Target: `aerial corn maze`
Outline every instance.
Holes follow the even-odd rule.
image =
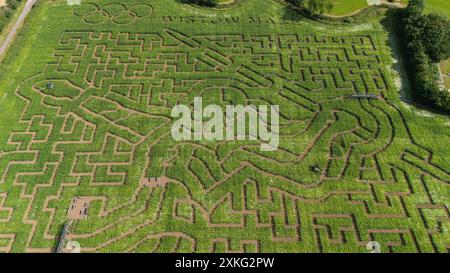
[[[78,242],[82,252],[367,252],[367,242],[378,241],[382,252],[448,252],[450,248],[450,159],[450,120],[447,116],[429,112],[402,101],[400,90],[405,88],[387,23],[380,19],[361,24],[342,25],[319,22],[300,16],[290,16],[289,6],[273,0],[245,0],[224,10],[198,7],[174,0],[84,1],[78,6],[59,0],[40,2],[32,11],[0,69],[0,252],[54,252],[65,242]],[[224,141],[175,141],[171,135],[173,107],[180,104],[192,106],[196,97],[202,97],[204,105],[278,105],[280,118],[279,147],[273,151],[260,151],[261,140]]]

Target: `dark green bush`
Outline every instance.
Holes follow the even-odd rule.
[[[412,0],[408,6],[402,13],[402,25],[406,47],[406,51],[408,58],[408,68],[411,76],[411,80],[415,97],[416,97],[432,108],[449,113],[450,111],[450,95],[448,91],[444,89],[440,89],[437,82],[434,62],[438,62],[441,60],[449,57],[448,47],[449,45],[449,28],[444,27],[449,25],[448,19],[434,15],[424,15],[423,11],[424,9],[423,0]]]

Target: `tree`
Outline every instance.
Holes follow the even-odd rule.
[[[434,66],[433,62],[437,62],[442,59],[450,56],[449,48],[450,46],[450,24],[447,18],[437,15],[424,15],[423,0],[411,0],[409,5],[404,11],[402,19],[403,31],[408,56],[407,60],[409,64],[408,69],[412,75],[413,88],[415,95],[429,105],[437,109],[450,113],[450,93],[445,89],[441,89],[437,83]]]
[[[408,13],[414,13],[423,14],[423,13],[425,6],[424,0],[410,0],[408,4],[407,9],[406,9]]]
[[[437,63],[450,57],[450,20],[443,16],[438,14],[430,14],[424,17],[424,21],[421,32],[421,39],[425,49],[425,51],[432,61]]]
[[[322,14],[326,12],[327,11],[331,11],[333,8],[333,2],[332,4],[331,0],[305,0],[306,4],[305,2],[306,7],[311,13],[318,14]]]
[[[424,0],[411,0],[407,8],[406,8],[403,21],[406,31],[405,35],[408,36],[408,47],[411,52],[415,52],[424,51],[428,57],[432,62],[439,62],[450,57],[450,21],[447,17],[435,14],[424,15]]]

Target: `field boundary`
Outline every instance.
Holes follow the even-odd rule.
[[[1,64],[3,58],[6,54],[8,49],[12,43],[13,43],[18,32],[19,32],[25,21],[27,16],[33,7],[34,5],[38,0],[27,0],[27,1],[16,20],[13,26],[9,31],[2,43],[0,47],[0,62]]]
[[[26,3],[26,1],[24,1],[20,3],[20,4],[17,8],[13,14],[12,18],[9,21],[0,32],[0,44],[2,44],[7,35],[17,20],[17,19],[22,11]]]

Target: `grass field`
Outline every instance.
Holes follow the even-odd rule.
[[[445,84],[448,89],[450,89],[450,58],[449,60],[443,61],[440,65],[441,73],[445,76],[443,76]]]
[[[345,16],[356,12],[368,6],[367,0],[333,0],[334,8],[329,14],[335,16]],[[446,0],[425,0],[426,12],[434,12],[450,16],[450,1]],[[409,1],[406,0],[401,1],[405,4]]]
[[[450,1],[444,0],[425,0],[426,10],[430,12],[435,12],[447,15],[448,16],[450,16]]]
[[[434,12],[450,16],[450,1],[444,0],[425,0],[425,5],[427,13],[428,12]],[[408,1],[409,0],[404,0],[401,2],[407,3]]]
[[[330,15],[339,16],[343,16],[352,14],[368,6],[367,0],[333,0],[333,6],[334,4],[333,10],[329,13]]]
[[[46,1],[34,8],[26,25],[0,67],[0,106],[4,114],[0,120],[0,250],[6,252],[49,252],[55,250],[74,197],[89,205],[86,219],[73,220],[66,238],[80,243],[83,252],[117,252],[367,252],[368,241],[379,241],[382,252],[448,252],[450,245],[449,223],[450,165],[449,159],[450,121],[448,117],[421,111],[400,101],[398,81],[385,28],[377,22],[349,27],[330,26],[307,20],[285,21],[285,7],[270,0],[247,0],[237,8],[226,11],[215,11],[181,4],[174,0],[130,1],[101,0],[93,2],[85,1],[78,7],[67,6],[65,1]],[[205,104],[280,105],[280,148],[273,152],[260,152],[259,141],[177,142],[171,138],[171,109],[178,104],[191,105],[196,96],[201,96]],[[380,99],[351,99],[352,94],[378,94]],[[149,183],[149,177],[159,177],[162,183]]]

